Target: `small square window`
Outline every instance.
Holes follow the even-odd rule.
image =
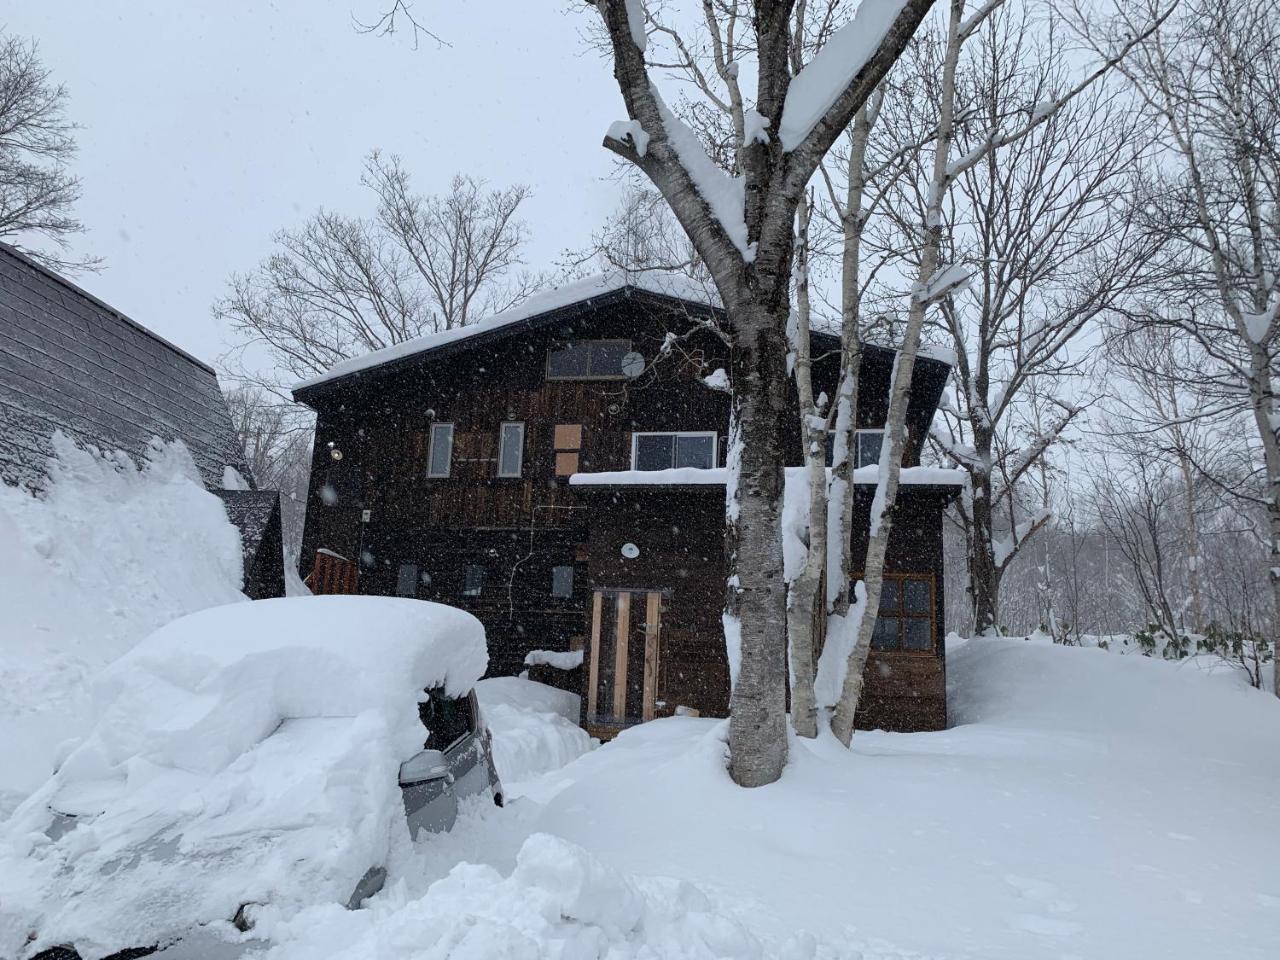
[[[479,597],[482,593],[485,574],[485,568],[478,564],[467,564],[464,566],[463,587],[461,593],[463,597]]]
[[[905,612],[909,614],[932,614],[932,610],[930,585],[927,581],[915,579],[908,579],[903,582]]]
[[[899,622],[898,618],[881,615],[877,618],[872,637],[872,648],[880,650],[892,650],[898,647],[898,634]]]
[[[396,595],[402,597],[415,597],[417,592],[418,574],[418,568],[416,564],[404,563],[399,565],[396,590]]]
[[[880,601],[880,610],[894,612],[899,610],[901,601],[900,590],[900,580],[886,578],[882,582]]]
[[[552,567],[551,590],[551,597],[556,598],[570,599],[573,594],[574,568],[570,565],[558,565]]]
[[[642,471],[662,470],[671,468],[674,460],[675,436],[671,434],[647,434],[636,436],[634,469]]]
[[[680,436],[676,437],[675,468],[688,467],[709,468],[714,466],[714,457],[715,437],[711,435],[696,435]]]
[[[903,621],[903,630],[902,643],[903,649],[917,651],[926,651],[932,649],[932,623],[930,619],[916,618],[908,618]]]

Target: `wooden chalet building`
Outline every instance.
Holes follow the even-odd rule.
[[[240,532],[244,564],[243,592],[253,600],[284,595],[284,557],[278,492],[255,489],[214,370],[15,248],[0,242],[0,481],[39,490],[45,484],[55,430],[82,444],[106,451],[121,450],[138,462],[145,457],[153,438],[184,442],[208,490],[222,499],[229,518]]]
[[[730,400],[721,383],[727,363],[724,342],[699,327],[718,312],[700,286],[671,278],[606,275],[546,292],[499,316],[342,362],[323,376],[296,386],[294,396],[318,414],[302,557],[313,589],[409,596],[457,605],[478,615],[488,631],[491,675],[514,674],[541,660],[580,665],[560,680],[583,694],[583,723],[597,734],[684,708],[719,717],[728,711],[729,683],[721,620],[723,592],[724,462]],[[943,507],[958,489],[954,470],[905,469],[861,724],[899,730],[937,729],[946,725],[942,555]],[[877,458],[894,351],[869,345],[862,364],[858,443],[864,464]],[[920,358],[909,406],[906,467],[915,464],[950,370],[946,361]],[[815,334],[815,383],[833,397],[837,374],[836,339]],[[855,474],[863,517],[868,516],[875,466]],[[791,430],[791,463],[801,463],[797,426]]]

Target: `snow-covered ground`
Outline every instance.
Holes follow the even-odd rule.
[[[104,457],[81,450],[60,434],[54,436],[55,453],[48,492],[39,498],[22,489],[0,483],[0,724],[0,818],[48,775],[60,742],[86,733],[94,716],[88,693],[92,679],[102,668],[161,625],[181,615],[215,605],[247,600],[241,592],[242,560],[239,536],[219,499],[204,488],[190,455],[181,444],[156,446],[149,461],[137,466],[122,454]]]
[[[370,909],[353,914],[332,908],[304,912],[271,928],[275,957],[596,957],[762,957],[959,958],[989,960],[1280,957],[1280,842],[1273,828],[1280,785],[1280,703],[1229,676],[1144,658],[1020,641],[983,639],[957,644],[949,657],[953,729],[929,734],[859,733],[851,753],[829,740],[793,742],[792,759],[780,783],[750,792],[733,787],[723,769],[723,723],[676,717],[645,725],[524,786],[527,796],[503,810],[478,808],[449,835],[420,842]]]

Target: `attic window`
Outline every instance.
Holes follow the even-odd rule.
[[[580,340],[571,342],[553,344],[547,355],[547,380],[600,380],[624,379],[621,359],[631,351],[630,340]]]
[[[857,430],[855,439],[856,467],[878,466],[884,434],[884,429]],[[836,435],[834,430],[827,434],[827,442],[825,454],[826,466],[833,467],[835,441]]]

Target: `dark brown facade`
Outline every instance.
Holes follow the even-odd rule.
[[[726,713],[729,686],[719,614],[723,596],[723,486],[611,487],[569,485],[570,474],[631,470],[636,434],[674,432],[715,434],[715,466],[723,465],[729,397],[703,380],[727,364],[724,343],[695,327],[715,312],[704,305],[626,287],[401,356],[369,369],[299,389],[294,396],[316,409],[318,418],[301,572],[306,575],[319,549],[357,560],[359,592],[416,596],[469,609],[487,626],[491,674],[519,673],[530,651],[584,650],[582,669],[535,673],[583,693],[584,713],[625,723],[688,708],[712,716]],[[934,610],[929,650],[878,654],[872,670],[866,721],[903,730],[945,725],[942,643],[941,520],[945,489],[904,488],[889,561],[892,570],[928,577]],[[640,354],[627,375],[589,380],[566,377],[549,354],[582,341],[607,342],[603,352]],[[908,464],[916,461],[949,369],[945,363],[922,360],[910,404]],[[878,427],[885,417],[892,350],[867,348],[859,397],[859,427]],[[835,342],[819,338],[815,379],[832,396],[835,391]],[[518,427],[520,469],[505,461]],[[793,430],[791,463],[800,461],[798,432]],[[633,559],[621,554],[624,543],[639,548]]]

